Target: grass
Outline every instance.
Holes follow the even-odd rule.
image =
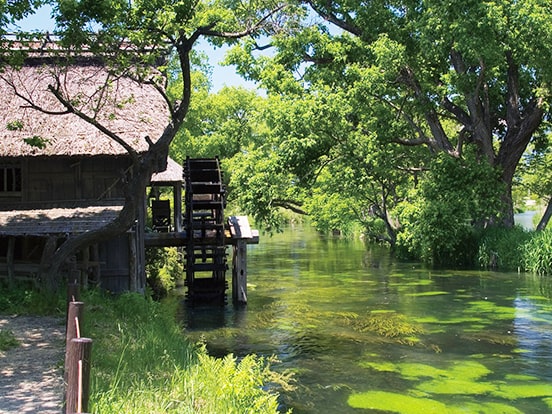
[[[552,275],[552,229],[545,229],[547,230],[534,232],[531,238],[524,246],[524,264],[527,271],[540,275]]]
[[[290,379],[271,371],[269,360],[251,355],[240,360],[231,355],[218,359],[208,356],[201,345],[189,343],[175,319],[177,302],[169,300],[159,303],[135,294],[126,294],[115,299],[111,299],[97,292],[92,292],[83,299],[85,303],[83,336],[93,338],[90,406],[89,411],[102,414],[127,413],[278,413],[278,397],[276,393],[267,391],[267,385],[278,383],[286,386]]]
[[[91,391],[88,411],[92,413],[111,414],[195,413],[200,414],[239,413],[271,414],[279,412],[278,393],[274,390],[289,387],[292,380],[284,374],[279,374],[270,369],[272,360],[251,355],[239,359],[231,355],[218,359],[208,356],[203,345],[190,343],[176,320],[178,303],[174,300],[156,301],[138,294],[125,294],[113,297],[95,290],[84,292],[81,300],[85,303],[83,320],[81,326],[81,336],[93,338],[91,369]],[[37,291],[30,286],[20,285],[10,289],[0,286],[0,313],[9,314],[59,315],[65,313],[65,294],[53,297]],[[0,329],[0,351],[19,345],[10,331]]]
[[[6,330],[0,330],[0,352],[6,351],[12,348],[19,346],[19,342],[15,337],[13,333],[13,332]]]

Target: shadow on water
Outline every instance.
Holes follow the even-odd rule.
[[[293,370],[297,382],[297,390],[281,393],[283,408],[292,408],[294,413],[350,413],[367,412],[420,413],[431,412],[534,413],[552,410],[552,293],[551,279],[525,275],[477,271],[428,270],[419,265],[400,263],[394,260],[386,249],[378,246],[365,246],[362,242],[321,237],[308,229],[297,228],[271,238],[263,237],[259,245],[248,247],[249,302],[246,307],[203,308],[183,309],[182,318],[187,333],[193,341],[203,339],[210,354],[220,356],[232,353],[239,357],[251,353],[267,356],[276,355],[281,362],[272,368],[279,370]]]

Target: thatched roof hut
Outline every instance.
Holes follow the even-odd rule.
[[[147,151],[150,144],[160,137],[169,120],[169,113],[165,100],[154,87],[111,72],[99,60],[86,52],[79,56],[72,56],[69,65],[56,65],[59,47],[54,43],[51,49],[34,49],[21,68],[3,67],[0,71],[0,277],[12,278],[31,273],[34,277],[46,266],[51,254],[50,247],[73,235],[91,231],[112,221],[121,211],[124,193],[122,174],[130,165],[128,151],[111,137],[67,109],[52,93],[52,88],[77,109],[120,139],[138,153]],[[78,257],[77,267],[85,278],[92,276],[96,283],[111,291],[145,290],[145,262],[144,237],[146,216],[144,191],[144,207],[139,208],[136,224],[129,232],[109,241],[85,248]],[[155,174],[151,185],[176,185],[182,178],[182,169],[173,161],[169,159],[167,171]],[[180,210],[173,219],[179,226]]]

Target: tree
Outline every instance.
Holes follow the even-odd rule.
[[[478,163],[486,162],[501,172],[495,186],[503,188],[502,203],[494,204],[495,210],[487,219],[513,225],[512,187],[514,174],[527,147],[543,133],[543,121],[550,116],[549,105],[552,70],[546,57],[551,53],[552,21],[548,2],[539,0],[480,2],[476,1],[458,2],[408,0],[387,2],[309,0],[298,3],[306,9],[303,24],[280,32],[272,38],[271,45],[275,51],[272,57],[254,55],[261,48],[257,42],[248,40],[229,55],[229,61],[238,65],[240,71],[249,78],[259,80],[268,92],[316,96],[329,90],[347,96],[350,108],[344,116],[349,122],[349,131],[375,144],[370,150],[380,153],[381,160],[389,150],[395,158],[395,166],[387,165],[388,177],[401,177],[392,188],[398,189],[399,182],[414,185],[434,156],[440,153],[459,160],[473,146]],[[358,163],[355,169],[368,168],[367,178],[375,176],[378,170],[374,164]],[[451,181],[449,189],[461,188],[461,182]],[[318,141],[325,142],[327,137],[314,135]],[[313,13],[322,19],[313,21]]]
[[[153,137],[149,141],[149,149],[143,153],[138,153],[121,139],[115,131],[110,131],[90,114],[80,110],[73,100],[63,93],[62,85],[52,85],[50,89],[63,105],[65,109],[92,124],[114,141],[123,146],[132,160],[132,165],[123,178],[126,182],[124,206],[116,220],[95,231],[69,238],[55,251],[48,274],[54,281],[59,268],[71,254],[89,244],[111,238],[126,231],[134,222],[145,188],[154,172],[164,170],[170,145],[184,121],[190,106],[192,86],[191,53],[200,37],[207,37],[219,43],[247,36],[269,35],[273,19],[285,9],[279,2],[213,2],[176,0],[172,1],[128,1],[118,0],[98,2],[83,0],[52,2],[61,45],[70,50],[86,50],[103,59],[110,72],[120,76],[130,77],[136,81],[153,85],[164,98],[169,109],[170,119],[160,137]],[[168,94],[165,86],[167,78],[175,75],[179,72],[182,80],[180,89],[172,95]],[[18,8],[8,6],[7,12],[3,9],[2,24],[20,16]],[[172,53],[177,67],[166,67],[167,58]],[[15,2],[30,5],[35,3]]]

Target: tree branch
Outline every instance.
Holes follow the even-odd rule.
[[[293,201],[293,200],[278,199],[274,199],[272,203],[273,207],[279,207],[287,209],[298,214],[304,215],[308,215],[309,214],[302,209],[301,208],[301,204]]]
[[[264,16],[259,19],[256,23],[251,26],[240,32],[223,32],[212,29],[217,24],[215,23],[198,28],[192,38],[196,33],[198,37],[201,36],[205,36],[220,37],[230,39],[235,39],[242,38],[246,36],[251,35],[258,31],[268,19],[286,7],[288,6],[287,5],[286,2],[271,10]]]
[[[5,77],[0,75],[0,79],[1,79],[8,85],[13,89],[15,95],[24,101],[28,103],[28,105],[22,105],[21,108],[28,108],[36,110],[48,115],[63,115],[71,113],[69,110],[61,111],[51,111],[41,107],[34,102],[31,98],[20,93],[18,89],[13,82]]]
[[[426,121],[432,134],[437,148],[436,149],[444,151],[452,155],[456,155],[454,150],[439,119],[439,117],[432,104],[424,92],[412,69],[408,67],[405,67],[402,72],[402,81],[413,91],[414,95],[418,100],[422,107],[423,114]]]
[[[49,84],[48,89],[59,101],[63,105],[67,108],[67,112],[74,114],[99,130],[124,148],[129,154],[132,158],[136,160],[138,156],[134,148],[128,144],[120,137],[95,119],[87,115],[81,111],[77,109],[63,96],[59,90],[59,87],[57,88]]]
[[[343,19],[341,19],[334,14],[329,11],[331,7],[330,1],[327,1],[326,4],[328,11],[323,10],[322,7],[318,6],[315,2],[311,0],[307,0],[306,3],[320,16],[324,19],[340,28],[345,31],[350,33],[356,36],[361,36],[362,30],[348,22]]]

